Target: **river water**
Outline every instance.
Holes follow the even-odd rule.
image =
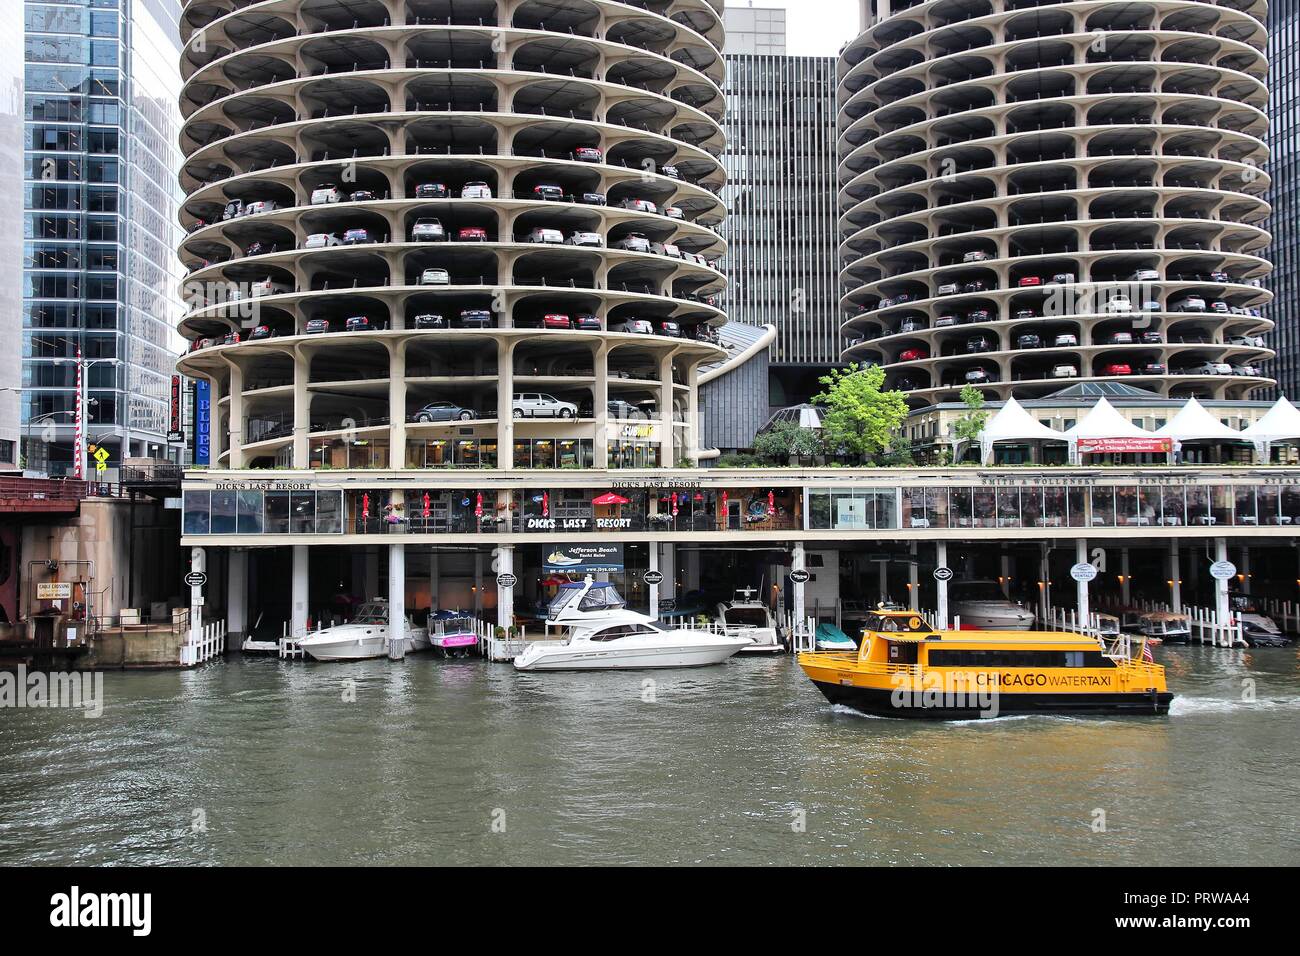
[[[518,674],[508,665],[411,658],[331,665],[236,657],[188,672],[106,673],[104,715],[91,720],[72,710],[0,709],[0,864],[616,864],[1295,864],[1300,861],[1300,662],[1296,650],[1159,649],[1177,698],[1168,718],[1010,718],[949,724],[869,718],[828,706],[790,658],[737,660],[712,668],[656,673]]]

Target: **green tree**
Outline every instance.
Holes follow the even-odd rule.
[[[968,384],[960,391],[960,397],[967,409],[953,424],[953,434],[960,440],[975,442],[985,427],[990,416],[989,412],[983,409],[986,399],[982,392],[974,386]]]
[[[902,391],[882,389],[885,373],[879,366],[862,363],[834,370],[818,380],[827,388],[813,400],[827,409],[823,417],[822,439],[828,449],[841,449],[847,453],[869,459],[879,454],[894,438],[909,412]]]
[[[784,463],[792,456],[801,457],[810,457],[820,454],[822,450],[822,439],[812,430],[790,422],[779,422],[771,428],[755,437],[753,447],[755,454],[769,462]]]

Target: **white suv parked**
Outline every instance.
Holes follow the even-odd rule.
[[[528,234],[527,241],[531,243],[541,243],[564,244],[564,238],[560,230],[552,228],[536,227]]]
[[[341,202],[341,193],[337,186],[332,184],[326,184],[312,191],[310,202],[312,205],[331,204]]]
[[[310,249],[325,248],[340,245],[341,241],[338,236],[330,233],[316,233],[308,236],[304,243],[303,249]]]
[[[512,413],[515,418],[524,417],[574,418],[577,414],[577,406],[573,403],[561,401],[546,393],[515,393],[512,402]]]

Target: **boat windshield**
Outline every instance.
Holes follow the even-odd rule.
[[[867,617],[864,625],[865,629],[880,632],[928,632],[933,629],[920,614],[903,616],[872,614]]]
[[[725,624],[736,626],[745,626],[762,628],[770,626],[766,609],[761,607],[728,607],[724,613]]]
[[[626,603],[612,584],[597,581],[583,596],[584,584],[576,583],[563,585],[548,606],[547,614],[548,618],[554,620],[562,610],[570,606],[582,595],[578,608],[581,611],[596,611],[621,608]]]
[[[386,624],[388,620],[388,604],[369,602],[359,606],[351,623],[360,624]]]

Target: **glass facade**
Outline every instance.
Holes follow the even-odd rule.
[[[1267,14],[1268,25],[1270,158],[1268,170],[1272,182],[1267,197],[1273,211],[1267,225],[1273,239],[1267,253],[1275,267],[1269,282],[1275,297],[1264,313],[1276,323],[1271,342],[1277,354],[1269,365],[1269,375],[1277,381],[1278,393],[1294,399],[1300,392],[1300,297],[1300,221],[1297,217],[1300,186],[1300,77],[1300,4],[1294,0],[1269,3]]]
[[[77,349],[86,361],[87,440],[110,450],[110,468],[127,456],[166,457],[171,374],[180,341],[173,330],[179,314],[179,266],[175,259],[179,112],[179,0],[70,0],[66,2],[27,2],[23,5],[25,90],[23,335],[24,443],[30,465],[56,475],[72,473]],[[39,435],[29,426],[42,421]]]
[[[837,363],[840,352],[837,263],[835,58],[727,53],[725,165],[729,180],[722,194],[730,213],[721,233],[730,245],[719,266],[730,278],[724,305],[731,319],[755,325],[773,324],[779,333],[770,350],[773,364],[826,365]]]

